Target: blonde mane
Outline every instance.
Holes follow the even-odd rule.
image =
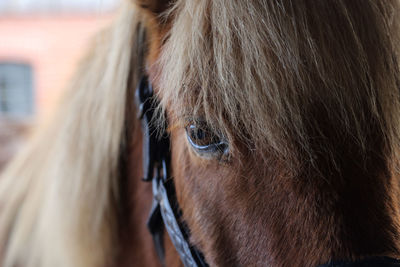
[[[112,259],[111,244],[114,228],[115,215],[112,206],[118,196],[117,191],[118,161],[124,123],[126,99],[129,75],[137,71],[130,63],[136,61],[136,55],[133,45],[136,30],[140,22],[140,13],[132,4],[126,3],[121,10],[120,14],[113,25],[95,38],[93,48],[78,70],[77,76],[50,124],[34,136],[30,145],[7,169],[0,179],[0,236],[1,266],[84,267],[101,266]]]

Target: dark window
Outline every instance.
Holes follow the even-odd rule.
[[[5,63],[0,63],[0,114],[3,115],[23,117],[29,116],[33,114],[33,88],[32,69],[28,64]]]

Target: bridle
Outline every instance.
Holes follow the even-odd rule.
[[[170,139],[166,129],[166,123],[160,128],[155,126],[156,114],[155,109],[159,103],[154,95],[153,89],[147,77],[143,76],[139,83],[136,92],[136,101],[138,108],[138,113],[141,120],[143,136],[143,164],[144,176],[143,181],[152,183],[153,201],[147,225],[149,230],[153,237],[155,248],[162,264],[164,265],[165,256],[163,240],[164,228],[165,227],[174,246],[179,255],[181,260],[185,267],[204,267],[208,266],[202,253],[194,246],[190,242],[190,232],[188,227],[183,220],[181,211],[177,200],[174,182],[171,176],[170,167],[171,158],[170,147]],[[362,260],[349,262],[347,261],[340,261],[330,262],[318,267],[376,267],[374,266],[387,267],[400,266],[400,260],[387,257],[372,257]]]
[[[170,141],[169,136],[166,130],[166,125],[161,129],[155,127],[154,123],[155,119],[155,108],[158,104],[156,99],[153,95],[153,89],[146,76],[143,76],[139,84],[136,93],[136,100],[138,107],[138,113],[142,123],[143,141],[143,164],[144,176],[143,181],[152,183],[153,201],[151,210],[147,225],[153,237],[154,244],[158,255],[163,265],[165,260],[163,240],[164,228],[165,227],[175,248],[179,254],[183,264],[187,267],[197,266],[204,267],[208,266],[201,252],[189,242],[190,233],[188,228],[182,219],[182,215],[177,200],[174,182],[170,175],[170,162],[171,158],[170,149]]]

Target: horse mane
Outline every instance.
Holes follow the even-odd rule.
[[[174,110],[174,124],[186,125],[191,119],[202,118],[217,132],[221,132],[231,142],[233,154],[238,137],[252,149],[267,150],[296,174],[303,162],[310,162],[313,171],[320,169],[316,157],[330,157],[333,168],[339,169],[337,144],[344,140],[365,156],[371,152],[372,136],[378,134],[383,137],[386,156],[392,158],[399,151],[400,111],[400,75],[398,61],[400,45],[399,14],[399,1],[341,1],[310,2],[306,1],[211,1],[178,1],[170,11],[170,16],[175,16],[171,30],[165,42],[159,62],[157,84],[160,89],[163,108],[170,107]]]
[[[134,42],[141,18],[137,8],[130,3],[126,3],[112,26],[99,34],[94,40],[92,49],[80,66],[74,79],[55,116],[43,129],[36,133],[25,151],[17,157],[0,177],[0,253],[4,267],[19,266],[74,266],[78,267],[101,266],[112,259],[111,244],[115,223],[114,204],[118,199],[118,163],[125,117],[125,108],[128,95],[128,79],[136,79],[135,74],[140,71],[132,62],[136,62],[138,55]]]

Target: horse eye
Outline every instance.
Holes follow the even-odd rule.
[[[192,143],[196,146],[202,147],[210,145],[218,141],[217,137],[208,129],[204,126],[198,126],[194,124],[192,124],[188,126],[187,125],[186,129],[189,140]]]
[[[198,153],[203,156],[207,154],[212,156],[216,154],[221,155],[227,153],[228,145],[226,141],[221,138],[205,125],[201,124],[191,124],[186,127],[186,132],[188,140],[190,144],[194,149]]]

